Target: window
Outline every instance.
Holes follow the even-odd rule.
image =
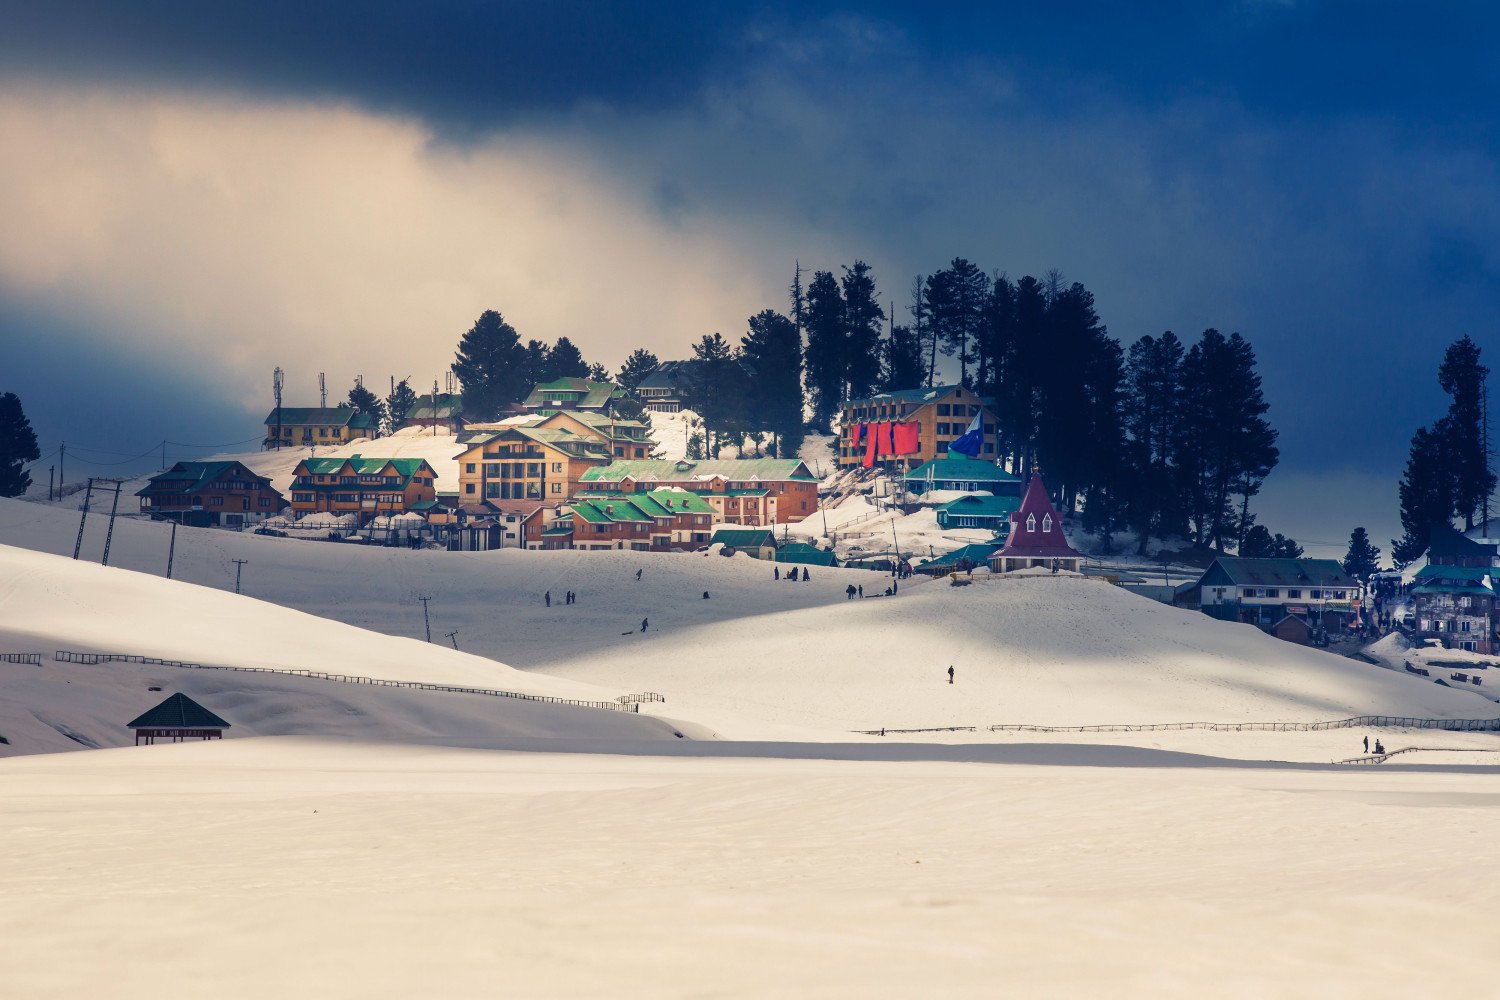
[[[551,492],[554,494],[561,494],[561,482],[553,482],[551,485]]]
[[[476,484],[471,483],[464,484],[466,494],[473,495],[476,491]]]
[[[1044,515],[1042,531],[1048,533],[1051,531],[1052,523],[1052,519],[1050,513],[1045,515]]]
[[[1036,532],[1036,520],[1033,514],[1028,514],[1026,531],[1031,532]]]
[[[1280,594],[1278,589],[1273,588],[1265,590],[1265,596],[1269,598],[1279,598]]]
[[[557,473],[562,473],[562,462],[553,462],[552,465],[552,472]]]
[[[264,507],[269,507],[271,504],[271,499],[262,496],[259,500],[259,506]]]
[[[1289,589],[1286,596],[1290,599],[1301,599],[1301,591],[1298,589]]]
[[[210,497],[210,505],[214,505],[216,506],[223,505],[224,501],[222,497],[216,497]]]
[[[941,416],[949,416],[951,413],[951,408],[949,404],[937,404],[937,414]]]
[[[1334,598],[1338,600],[1345,600],[1347,591],[1343,590],[1339,590],[1334,592]]]
[[[1465,620],[1460,623],[1459,631],[1463,632],[1467,632],[1471,631],[1471,621]]]
[[[1312,599],[1322,599],[1323,595],[1321,590],[1317,589],[1313,589],[1309,591],[1309,597]]]

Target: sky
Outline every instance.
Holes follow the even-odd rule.
[[[71,478],[159,458],[191,458],[211,446],[258,440],[276,365],[287,371],[287,403],[316,403],[319,371],[341,397],[357,375],[383,390],[392,375],[429,388],[480,311],[496,308],[526,337],[571,337],[589,358],[615,368],[635,346],[679,358],[706,332],[738,338],[752,312],[784,305],[793,267],[833,270],[863,258],[902,319],[912,279],[961,256],[1013,277],[1054,268],[1093,291],[1101,318],[1123,343],[1170,329],[1189,339],[1207,327],[1240,331],[1256,347],[1283,459],[1264,490],[1261,520],[1274,530],[1335,543],[1364,522],[1381,545],[1397,530],[1395,489],[1411,433],[1446,407],[1434,374],[1445,344],[1467,333],[1493,358],[1490,322],[1500,301],[1500,141],[1495,122],[1500,14],[1482,5],[1266,2],[1153,4],[863,4],[852,7],[769,4],[134,2],[0,2],[0,390],[18,392],[49,454],[68,440]]]

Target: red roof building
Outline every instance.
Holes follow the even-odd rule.
[[[1051,502],[1041,477],[1034,474],[1018,510],[1010,515],[1011,529],[1005,545],[990,556],[990,564],[993,571],[1001,573],[1036,567],[1057,571],[1078,572],[1084,557],[1071,547],[1064,534],[1062,517]]]

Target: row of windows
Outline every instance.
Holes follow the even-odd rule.
[[[1347,596],[1347,590],[1312,589],[1307,591],[1307,598],[1315,600],[1327,599],[1336,600],[1344,600]],[[1258,598],[1280,598],[1282,594],[1280,588],[1248,588],[1243,588],[1243,596]],[[1286,599],[1303,599],[1303,589],[1286,589]]]

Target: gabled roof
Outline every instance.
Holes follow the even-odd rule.
[[[433,395],[419,396],[405,414],[405,419],[409,421],[423,419],[440,419],[449,420],[461,416],[463,411],[462,395],[458,393],[438,393],[435,408]]]
[[[590,409],[601,409],[612,399],[625,394],[624,387],[612,382],[595,382],[584,378],[564,377],[549,382],[537,384],[522,404],[529,409],[545,407],[549,399],[567,398],[576,408]]]
[[[577,499],[569,505],[576,517],[589,523],[634,522],[653,522],[653,517],[632,502],[622,499],[617,501],[612,498],[592,497],[585,499]]]
[[[856,407],[889,402],[900,402],[922,404],[937,401],[962,387],[958,385],[939,385],[926,388],[917,388],[889,391],[850,401],[847,407]]]
[[[315,425],[344,426],[350,424],[358,416],[364,416],[364,422],[353,426],[370,426],[370,419],[365,415],[358,414],[353,407],[346,406],[330,407],[290,407],[282,406],[280,410],[280,424],[285,425]],[[275,426],[278,422],[277,410],[273,408],[264,422],[266,426]]]
[[[1413,594],[1464,594],[1494,597],[1492,568],[1479,566],[1459,566],[1439,564],[1428,564],[1416,572],[1412,589]]]
[[[586,470],[580,479],[585,482],[618,482],[628,477],[636,481],[652,479],[668,482],[708,481],[717,476],[727,481],[758,481],[767,482],[798,481],[817,482],[800,459],[762,459],[704,460],[698,461],[662,459],[617,460],[603,467]]]
[[[128,724],[125,728],[176,729],[221,729],[230,727],[229,723],[181,693],[175,693]]]
[[[1205,571],[1202,581],[1206,587],[1222,583],[1235,586],[1314,588],[1334,587],[1344,589],[1358,589],[1358,581],[1344,572],[1340,564],[1331,559],[1251,558],[1220,556]]]
[[[1011,528],[1006,544],[994,555],[1009,558],[1083,558],[1069,544],[1064,533],[1062,517],[1051,502],[1041,476],[1033,475],[1019,509],[1010,515]]]
[[[714,532],[710,544],[722,544],[738,548],[756,548],[769,545],[774,548],[777,544],[773,529],[723,528]]]
[[[1472,540],[1449,525],[1439,523],[1432,525],[1428,553],[1428,558],[1432,560],[1458,558],[1495,559],[1497,546]]]
[[[411,479],[425,468],[436,480],[436,473],[422,458],[368,458],[356,454],[346,458],[330,457],[304,459],[301,464],[305,466],[309,475],[336,475],[341,473],[347,464],[352,475],[378,475],[389,466],[393,467],[397,475],[401,478],[403,487],[410,484]]]
[[[908,482],[915,481],[925,482],[930,478],[934,481],[962,481],[1019,483],[1020,479],[994,463],[960,456],[951,453],[945,457],[933,459],[907,472],[904,477]]]
[[[639,381],[637,388],[658,389],[676,389],[691,372],[694,361],[666,361],[658,364],[659,365]]]
[[[150,478],[147,486],[136,492],[137,496],[156,496],[191,493],[237,469],[243,470],[244,477],[257,483],[261,490],[272,490],[269,479],[258,475],[237,461],[215,462],[177,462],[169,469]],[[173,483],[184,483],[174,487]]]

